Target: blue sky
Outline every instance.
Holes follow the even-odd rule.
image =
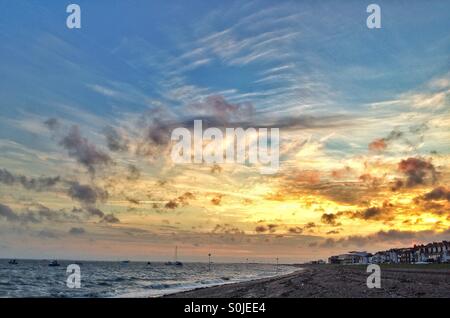
[[[259,123],[289,123],[291,119],[303,122],[314,121],[305,128],[290,127],[285,140],[286,153],[282,155],[286,175],[298,170],[329,172],[349,165],[356,170],[370,160],[384,160],[393,167],[404,156],[428,156],[431,152],[443,155],[439,160],[447,160],[449,145],[450,3],[445,1],[377,1],[381,8],[382,28],[371,30],[366,27],[366,7],[370,2],[352,1],[80,1],[82,28],[70,30],[66,26],[66,6],[71,2],[57,1],[0,1],[0,150],[0,167],[31,176],[64,175],[104,186],[113,178],[99,172],[95,180],[61,147],[60,135],[51,135],[43,123],[49,118],[56,118],[66,127],[77,126],[85,138],[99,149],[106,149],[104,129],[111,126],[131,140],[133,153],[111,153],[114,173],[122,173],[130,163],[136,165],[150,181],[184,175],[177,189],[166,189],[155,202],[167,200],[183,187],[189,190],[195,186],[185,180],[197,180],[187,171],[185,175],[164,164],[149,163],[141,156],[134,156],[141,150],[142,125],[160,121],[159,114],[182,121],[208,112],[207,96],[218,96],[231,105],[251,104],[254,108],[254,120]],[[229,175],[230,188],[218,186],[208,177],[208,189],[217,187],[224,193],[230,193],[237,183],[249,180],[251,197],[265,192],[257,186],[249,171],[234,172]],[[390,145],[383,154],[368,154],[368,143],[387,136],[392,131],[400,131],[407,137],[396,145]],[[122,216],[122,222],[137,215],[119,202],[126,194],[110,189],[112,201],[100,208]],[[0,200],[21,209],[25,200],[4,188]],[[74,202],[58,203],[56,197],[45,204],[66,208]],[[292,154],[299,140],[308,139],[307,147]],[[414,135],[416,128],[426,126],[426,135]],[[187,211],[186,225],[199,215]],[[259,180],[273,191],[273,181]],[[19,193],[28,199],[49,200]],[[161,151],[155,156],[162,160],[166,155]],[[242,228],[252,227],[245,219]],[[216,219],[206,212],[205,219]],[[144,195],[137,190],[135,196]],[[306,223],[307,217],[298,224]]]
[[[51,114],[58,109],[58,104],[70,103],[73,107],[104,116],[115,116],[114,99],[124,102],[117,108],[134,111],[145,109],[153,101],[161,101],[174,108],[209,94],[222,93],[232,102],[250,100],[261,110],[320,112],[324,109],[337,113],[365,111],[365,104],[389,99],[409,89],[414,89],[430,78],[444,74],[448,68],[449,34],[448,3],[436,0],[430,5],[420,1],[400,2],[380,2],[382,9],[382,30],[368,30],[365,24],[365,3],[360,1],[333,2],[325,1],[318,4],[314,1],[250,1],[246,2],[192,1],[187,5],[182,1],[133,1],[129,3],[118,1],[79,1],[82,11],[82,30],[70,30],[65,27],[65,3],[54,1],[45,3],[7,1],[3,5],[0,36],[5,49],[1,51],[2,64],[1,97],[5,106],[0,111],[7,116],[20,117],[19,110]],[[116,98],[108,98],[107,92],[121,91]],[[105,88],[103,97],[92,87]]]
[[[239,100],[241,95],[252,94],[256,107],[283,107],[279,97],[261,94],[271,92],[275,95],[288,92],[295,85],[300,86],[297,92],[312,98],[311,93],[301,86],[319,84],[324,86],[321,98],[325,101],[332,98],[339,109],[357,109],[361,104],[385,99],[418,86],[427,79],[440,73],[448,66],[448,3],[432,0],[432,5],[419,1],[380,2],[382,9],[382,30],[368,30],[365,24],[365,3],[360,1],[325,1],[318,4],[313,1],[251,1],[247,2],[193,1],[187,5],[182,1],[133,1],[129,3],[118,1],[79,1],[82,11],[82,30],[68,30],[65,26],[65,3],[53,1],[44,5],[33,2],[7,2],[3,6],[1,36],[6,50],[2,50],[2,58],[9,62],[3,65],[2,98],[17,103],[17,90],[25,88],[39,100],[63,98],[80,101],[80,106],[96,112],[109,112],[111,105],[94,94],[88,95],[87,83],[109,87],[114,82],[151,98],[162,99],[173,105],[186,102],[168,98],[167,91],[187,85],[196,92],[229,92],[229,100]],[[276,73],[277,77],[270,78],[269,70],[283,66],[287,68]],[[140,100],[127,106],[131,109],[147,106]],[[66,73],[66,80],[59,81],[59,73]],[[45,79],[38,77],[37,72],[47,75]],[[30,70],[37,71],[35,76],[30,75]],[[22,99],[21,104],[29,104]]]

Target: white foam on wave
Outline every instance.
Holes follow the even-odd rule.
[[[255,275],[251,275],[224,279],[213,278],[208,280],[204,280],[196,282],[183,282],[171,284],[159,283],[147,286],[145,290],[137,290],[124,293],[114,296],[114,298],[151,298],[193,290],[200,288],[204,288],[218,286],[243,282],[286,275],[290,274],[301,269],[301,268],[292,267],[285,267],[283,271],[279,273],[274,273],[269,275],[262,273],[255,273]],[[161,288],[158,288],[158,284]]]

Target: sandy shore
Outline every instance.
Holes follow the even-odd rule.
[[[368,275],[364,266],[305,265],[301,270],[294,273],[278,277],[200,289],[168,295],[164,297],[191,298],[205,298],[209,297],[216,298],[224,297],[237,298],[262,298],[293,297],[297,298],[308,297],[348,297],[352,298],[371,297],[450,297],[450,267],[446,266],[435,268],[426,268],[427,265],[405,266],[407,267],[393,266],[382,267],[381,274],[381,289],[368,289],[366,283]]]

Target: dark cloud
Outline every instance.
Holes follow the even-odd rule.
[[[107,191],[97,187],[89,185],[84,185],[80,184],[76,181],[67,181],[59,177],[46,177],[32,178],[20,175],[15,175],[4,169],[0,169],[0,182],[8,185],[19,184],[29,190],[41,191],[48,190],[61,183],[68,187],[66,191],[69,197],[82,203],[84,209],[75,209],[71,212],[81,212],[85,211],[89,215],[101,217],[105,216],[103,212],[93,206],[99,201],[105,201],[108,196]],[[58,221],[62,219],[74,218],[73,214],[70,215],[63,211],[53,211],[48,208],[36,203],[32,208],[28,208],[20,214],[11,214],[4,210],[5,216],[10,220],[14,220],[23,223],[38,223],[45,220],[54,221]]]
[[[359,218],[366,219],[377,219],[382,215],[383,215],[384,210],[382,208],[378,207],[370,207],[354,215],[358,216]]]
[[[309,223],[305,224],[304,229],[312,229],[316,227],[316,224],[313,222],[307,222]]]
[[[182,206],[186,206],[188,205],[190,200],[194,200],[195,198],[194,194],[190,192],[186,192],[184,193],[178,197],[167,202],[164,206],[167,209],[175,209],[179,207],[180,205]]]
[[[244,235],[245,233],[245,232],[236,227],[229,224],[225,224],[221,225],[222,224],[216,224],[216,225],[212,231],[212,233],[216,234],[218,233],[222,234],[237,235]]]
[[[322,215],[321,218],[322,223],[334,226],[337,226],[341,224],[337,222],[338,218],[338,215],[330,213],[328,214],[326,213]]]
[[[174,209],[178,207],[178,203],[174,200],[172,200],[168,201],[165,205],[165,208],[170,209]]]
[[[108,192],[100,188],[88,185],[82,185],[77,182],[71,182],[70,187],[68,190],[68,194],[71,198],[80,202],[84,204],[94,204],[98,201],[105,201],[108,197]]]
[[[108,214],[104,216],[101,220],[101,222],[108,223],[120,223],[120,221],[117,217],[112,214]]]
[[[178,197],[177,200],[178,202],[184,206],[188,205],[190,200],[194,200],[195,198],[194,194],[190,192],[185,192],[185,193]]]
[[[129,141],[124,137],[114,128],[110,126],[103,128],[103,133],[106,139],[108,149],[111,151],[116,152],[124,152],[128,151],[129,147]]]
[[[58,222],[64,222],[69,221],[76,222],[80,220],[79,217],[71,213],[67,213],[64,209],[58,210],[53,210],[41,204],[33,204],[26,209],[26,211],[20,214],[21,222],[24,223],[40,223],[45,221]]]
[[[396,140],[402,137],[403,135],[402,131],[394,130],[390,132],[388,136],[384,138],[387,142],[388,141]]]
[[[247,118],[252,115],[254,111],[254,106],[250,103],[246,103],[232,104],[226,101],[224,97],[220,95],[212,95],[207,97],[201,102],[194,103],[187,106],[188,111],[192,112],[202,117],[209,117],[213,118],[218,121],[225,124],[243,118]]]
[[[19,177],[19,181],[22,185],[25,188],[31,190],[31,189],[39,191],[45,190],[53,187],[61,181],[61,179],[59,176],[55,177],[46,177],[32,178],[28,178],[24,176]]]
[[[382,221],[388,221],[394,219],[393,210],[393,205],[386,201],[380,206],[374,206],[370,207],[357,211],[349,211],[339,212],[334,216],[339,217],[344,216],[348,217],[352,219],[375,220]]]
[[[279,226],[276,224],[269,224],[267,225],[269,232],[270,232],[272,233],[276,231],[276,228]]]
[[[72,211],[74,213],[81,214],[79,213],[84,213],[88,216],[98,217],[100,220],[101,221],[105,221],[109,219],[112,217],[106,214],[101,210],[100,209],[93,206],[86,206],[83,208],[73,208]]]
[[[427,193],[423,196],[423,199],[428,201],[433,200],[445,200],[450,201],[450,191],[446,188],[442,186],[440,186]]]
[[[132,198],[127,196],[126,199],[127,201],[133,204],[138,205],[140,204],[140,201],[138,199]]]
[[[0,182],[1,182],[7,185],[13,185],[16,181],[17,180],[16,177],[7,170],[5,169],[0,169]]]
[[[61,177],[58,176],[54,177],[41,177],[35,178],[22,175],[16,175],[12,173],[5,169],[0,169],[0,183],[8,185],[21,184],[26,190],[44,191],[48,190],[56,185],[62,181]]]
[[[81,227],[73,227],[69,230],[69,234],[76,235],[82,235],[86,233],[85,229]]]
[[[268,232],[273,233],[277,231],[275,230],[279,227],[278,226],[277,224],[268,224],[264,225],[259,225],[255,227],[255,232],[260,233]]]
[[[0,216],[10,222],[23,223],[21,224],[34,223],[41,223],[45,221],[56,222],[74,221],[79,221],[79,218],[75,215],[67,213],[63,210],[54,211],[40,204],[35,204],[27,208],[20,213],[14,211],[8,206],[0,203]]]
[[[50,118],[45,121],[44,120],[44,124],[49,130],[53,131],[58,129],[62,126],[57,118]]]
[[[155,121],[153,124],[148,126],[146,136],[146,140],[152,144],[157,145],[167,145],[170,140],[171,133],[173,129],[173,125],[168,124],[163,122],[159,122]]]
[[[336,128],[348,126],[352,124],[351,120],[347,117],[336,115],[319,117],[309,116],[295,116],[276,119],[272,116],[266,118],[262,116],[246,120],[245,119],[227,122],[215,117],[202,117],[199,115],[184,120],[178,123],[176,127],[185,127],[189,129],[193,129],[194,120],[202,120],[202,126],[204,130],[211,127],[226,128],[241,128],[245,129],[253,127],[270,129],[271,128],[275,128],[284,129],[282,131],[307,129]]]
[[[278,128],[286,130],[307,129],[313,129],[348,126],[355,122],[347,116],[337,115],[333,115],[318,117],[303,115],[278,118],[272,114],[256,113],[253,105],[248,102],[234,104],[229,102],[222,95],[212,95],[199,102],[188,105],[185,109],[187,114],[193,114],[188,118],[184,118],[171,123],[175,127],[181,127],[192,128],[194,120],[202,120],[203,128],[206,129],[210,127],[222,127],[233,128],[239,127],[246,129],[250,127],[267,128]]]
[[[41,230],[38,234],[39,237],[44,238],[54,239],[58,238],[58,235],[54,232],[49,230],[43,229],[45,230]]]
[[[391,185],[391,189],[392,191],[396,191],[402,188],[403,186],[404,188],[404,182],[401,180],[398,179],[394,181]]]
[[[394,130],[392,131],[391,131],[387,137],[375,139],[368,145],[369,149],[369,150],[379,152],[385,150],[388,146],[390,142],[396,140],[400,139],[403,135],[402,131]]]
[[[259,233],[263,233],[268,231],[268,228],[264,225],[259,225],[255,227],[255,232]]]
[[[95,174],[95,167],[99,165],[106,165],[110,164],[112,160],[109,155],[104,152],[100,150],[94,145],[90,143],[87,139],[81,136],[80,131],[78,126],[72,126],[68,134],[60,141],[60,145],[64,147],[68,152],[69,156],[75,158],[77,161],[79,163],[86,167],[91,174]]]
[[[221,195],[217,195],[211,199],[211,203],[214,205],[220,205],[221,203],[221,201],[223,196]]]
[[[304,231],[303,230],[302,228],[297,226],[298,227],[290,227],[288,230],[289,233],[294,234],[300,234]]]
[[[429,128],[426,122],[421,124],[413,125],[408,128],[408,132],[403,132],[396,129],[392,131],[385,137],[376,139],[369,144],[369,150],[379,152],[385,150],[393,141],[400,140],[407,145],[412,149],[416,149],[418,144],[422,143],[424,140],[425,133]]]
[[[447,215],[449,220],[450,218],[450,207],[446,206],[445,204],[441,204],[434,201],[424,201],[423,204],[423,208],[426,212],[435,214],[440,216]],[[416,198],[415,201],[416,204],[420,204],[422,203],[417,200],[423,198]],[[416,219],[417,224],[421,223],[423,219],[417,218],[419,219]]]
[[[127,179],[131,181],[134,181],[139,179],[141,174],[139,169],[134,165],[130,164],[129,166],[128,164],[128,174]]]
[[[153,108],[142,115],[137,122],[137,126],[142,135],[138,138],[135,151],[139,155],[149,157],[155,159],[161,156],[161,153],[167,151],[171,143],[170,137],[173,130],[178,127],[183,127],[192,131],[194,124],[194,120],[202,120],[203,130],[211,127],[228,128],[235,128],[239,127],[245,129],[252,127],[265,128],[278,128],[286,130],[327,128],[349,126],[353,121],[346,116],[325,116],[321,117],[305,116],[293,116],[282,118],[277,118],[271,114],[258,114],[261,116],[255,116],[255,109],[251,103],[231,103],[222,96],[218,95],[213,95],[207,97],[201,101],[188,105],[180,110],[181,115],[176,115],[169,111],[163,107],[157,107]],[[115,143],[118,139],[118,133],[110,131],[108,135],[112,142],[113,149],[122,148]],[[219,172],[217,168],[213,168],[211,172]]]
[[[93,207],[88,207],[84,210],[90,214],[88,215],[96,216],[101,218],[105,216],[104,212],[97,208]]]
[[[0,203],[0,217],[2,217],[11,222],[15,222],[20,220],[19,216],[8,206]]]
[[[436,181],[437,177],[436,169],[432,163],[424,160],[420,158],[412,158],[412,157],[401,161],[398,165],[398,170],[407,176],[406,185],[408,187],[412,187],[418,185],[423,184],[428,174],[431,178],[433,184]]]
[[[176,119],[173,114],[163,107],[155,107],[144,113],[139,119],[137,123],[138,128],[142,133],[140,137],[137,141],[136,154],[152,158],[156,158],[161,155],[161,153],[167,149],[170,144],[170,139],[172,131],[177,127],[186,127],[180,124],[180,120]]]
[[[157,203],[153,203],[152,206],[153,209],[159,209],[160,207],[161,206]]]

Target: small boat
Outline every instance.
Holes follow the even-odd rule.
[[[183,263],[177,260],[177,245],[175,248],[175,257],[174,262],[169,261],[165,263],[165,265],[170,266],[183,266]]]
[[[57,260],[55,260],[51,261],[48,265],[50,267],[56,267],[60,266],[60,265]]]
[[[18,265],[18,264],[17,260],[13,259],[14,260],[10,260],[8,263],[8,264],[13,265]]]
[[[128,264],[131,262],[129,260],[125,260],[120,263],[124,264]]]
[[[170,266],[183,266],[183,263],[179,261],[174,262],[168,261],[170,262],[166,262],[165,265]]]
[[[147,262],[147,265],[151,265],[151,262]]]

